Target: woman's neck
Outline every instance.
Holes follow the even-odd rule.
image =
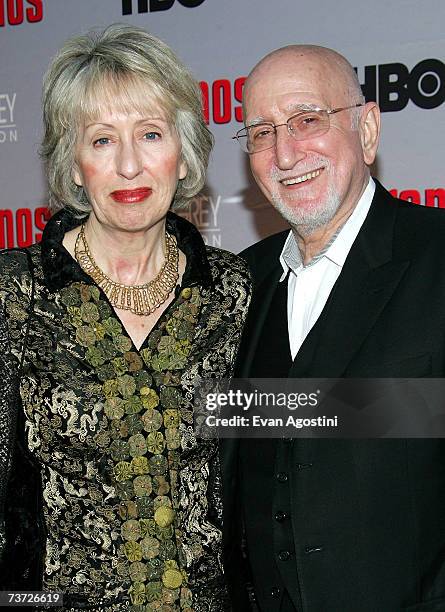
[[[165,261],[165,220],[143,232],[132,233],[127,231],[119,231],[101,224],[91,215],[84,225],[84,234],[91,254],[99,268],[114,281],[127,285],[137,285],[144,284],[152,280],[158,273]],[[63,242],[68,251],[75,257],[75,244],[81,227],[67,233]]]

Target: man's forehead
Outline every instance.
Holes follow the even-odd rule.
[[[319,81],[320,77],[326,77],[331,71],[335,70],[335,66],[328,62],[323,58],[312,55],[300,55],[293,53],[286,53],[284,54],[278,54],[265,59],[263,63],[258,64],[253,70],[248,78],[247,85],[269,81],[293,81],[300,84],[304,89],[304,84],[311,83]]]
[[[272,121],[283,118],[286,119],[293,114],[301,111],[319,109],[326,109],[328,106],[326,99],[320,94],[316,92],[304,91],[289,91],[285,93],[275,93],[271,92],[260,99],[251,98],[247,97],[245,103],[246,119],[249,124],[256,123],[263,121]]]
[[[290,51],[271,56],[253,70],[246,83],[244,93],[245,108],[248,113],[262,101],[269,99],[269,107],[271,101],[293,94],[297,99],[289,103],[328,103],[338,97],[346,87],[346,81],[344,72],[338,70],[337,66],[324,56],[311,53],[307,55],[294,53]],[[302,97],[308,93],[308,100]]]

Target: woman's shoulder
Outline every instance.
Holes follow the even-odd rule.
[[[28,269],[29,265],[29,259],[30,257],[34,258],[37,253],[40,252],[40,244],[36,243],[31,246],[22,248],[15,248],[0,250],[0,262],[1,270],[7,268]]]
[[[206,246],[206,251],[209,263],[215,277],[215,272],[227,274],[238,274],[242,280],[248,284],[251,282],[251,277],[248,265],[243,258],[229,251],[219,248],[210,246]]]
[[[40,246],[36,244],[30,247],[24,248],[16,248],[0,251],[0,284],[3,289],[11,289],[18,288],[25,279],[29,277],[31,261],[36,259],[36,255],[40,252]]]
[[[252,283],[250,271],[247,264],[244,259],[233,253],[216,247],[206,246],[207,257],[211,272],[213,284],[213,290],[211,300],[216,311],[221,308],[224,313],[223,317],[229,317],[233,315],[238,318],[236,325],[242,325],[245,319],[252,292]]]

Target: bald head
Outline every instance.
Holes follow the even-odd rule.
[[[244,100],[248,96],[249,88],[263,79],[263,77],[273,71],[282,70],[286,65],[291,66],[297,77],[300,70],[302,75],[306,75],[322,84],[325,90],[332,93],[336,105],[344,102],[345,104],[362,102],[364,99],[358,78],[352,66],[345,57],[333,50],[325,47],[313,45],[290,45],[271,52],[258,62],[249,74],[244,87]]]

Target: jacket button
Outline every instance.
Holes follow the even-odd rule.
[[[308,469],[306,468],[311,468],[313,465],[313,463],[311,462],[309,463],[298,463],[297,465],[297,469],[299,470]]]
[[[275,517],[274,517],[277,522],[282,522],[286,520],[287,519],[287,515],[285,512],[281,511],[277,511],[275,514]]]
[[[277,472],[276,479],[281,483],[283,483],[288,481],[288,474],[284,472],[279,472],[278,474]]]
[[[322,546],[306,546],[305,549],[305,553],[307,554],[311,554],[316,552],[320,552],[324,549],[323,548]]]
[[[272,587],[270,593],[271,597],[274,598],[278,598],[280,594],[280,590],[279,587]]]
[[[279,560],[284,562],[289,560],[291,556],[291,553],[288,551],[286,550],[282,550],[284,551],[280,551],[278,555]]]

